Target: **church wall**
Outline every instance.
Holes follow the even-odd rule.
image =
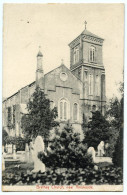
[[[67,99],[69,103],[70,107],[69,105],[70,109],[69,112],[70,114],[69,113],[70,118],[69,116],[71,122],[75,122],[73,120],[73,107],[74,103],[77,103],[79,108],[79,120],[76,122],[81,123],[82,121],[81,105],[80,99],[80,95],[78,94],[72,94],[72,89],[68,88],[58,87],[56,87],[56,91],[48,91],[48,98],[53,101],[54,101],[55,105],[57,108],[58,109],[59,109],[58,107],[59,105],[59,101],[63,98]]]

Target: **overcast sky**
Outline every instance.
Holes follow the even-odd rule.
[[[87,20],[87,30],[105,39],[103,49],[103,58],[106,74],[106,93],[108,98],[111,98],[114,94],[118,96],[118,83],[123,80],[123,54],[124,32],[124,9],[123,4],[53,4],[9,4],[4,5],[4,30],[3,35],[4,39],[3,46],[3,97],[8,97],[24,86],[29,84],[35,80],[36,62],[36,56],[40,45],[43,56],[43,64],[44,74],[57,67],[61,64],[61,59],[64,59],[64,63],[69,69],[70,63],[70,53],[68,44],[84,30],[84,21]]]

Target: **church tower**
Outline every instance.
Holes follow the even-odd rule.
[[[100,110],[104,115],[105,111],[106,98],[105,93],[105,69],[103,63],[103,55],[102,57],[103,51],[102,53],[104,39],[90,32],[86,29],[86,26],[87,22],[85,22],[85,27],[84,31],[69,44],[70,50],[70,69],[73,74],[82,81],[83,85],[82,91],[83,93],[83,97],[82,102],[83,102],[82,106],[83,112],[88,120],[91,116],[91,111],[93,111]]]
[[[44,79],[43,64],[43,55],[39,49],[39,51],[37,55],[37,62],[36,77],[36,86],[41,87],[39,88],[44,89]]]

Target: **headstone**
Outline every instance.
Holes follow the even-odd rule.
[[[102,157],[105,153],[104,150],[104,143],[105,142],[101,141],[97,148],[98,148],[98,156]]]
[[[16,154],[16,147],[17,146],[13,145],[13,159],[17,159]]]
[[[28,162],[29,162],[29,148],[28,143],[26,143],[25,148],[25,161]]]
[[[8,153],[11,153],[11,155],[13,151],[12,150],[12,144],[8,144]]]
[[[94,163],[95,161],[95,155],[96,153],[94,147],[89,147],[87,151],[87,153],[91,155],[93,160]]]
[[[34,170],[31,172],[37,172],[42,171],[40,172],[45,172],[45,164],[38,158],[38,154],[39,152],[43,152],[44,154],[44,145],[43,138],[41,136],[37,136],[36,140],[35,138],[34,151]]]
[[[5,169],[5,165],[4,154],[5,156],[4,150],[4,146],[2,146],[2,171],[6,170]]]
[[[30,147],[29,160],[31,162],[33,162],[34,154],[34,147],[33,142],[30,142]]]

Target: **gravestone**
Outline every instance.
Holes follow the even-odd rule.
[[[38,158],[38,154],[39,152],[43,152],[44,154],[44,145],[43,138],[41,136],[37,136],[36,140],[35,138],[34,151],[34,170],[31,172],[37,172],[42,171],[40,172],[45,172],[45,164]]]
[[[105,155],[104,148],[104,143],[105,142],[101,141],[97,148],[98,148],[98,156],[103,157],[104,153]]]
[[[26,142],[25,149],[25,161],[28,162],[29,162],[29,147],[27,143]]]
[[[33,142],[30,142],[30,146],[29,159],[30,162],[33,162],[34,154],[34,147]]]
[[[96,153],[94,147],[89,147],[87,151],[88,154],[92,156],[93,162],[95,162],[95,155]]]
[[[8,153],[11,153],[11,155],[13,151],[12,150],[12,144],[8,144]]]
[[[16,147],[17,146],[13,145],[13,159],[17,159],[16,154]]]
[[[5,156],[4,150],[4,146],[2,146],[2,171],[6,170],[5,169],[5,165],[4,154]]]

